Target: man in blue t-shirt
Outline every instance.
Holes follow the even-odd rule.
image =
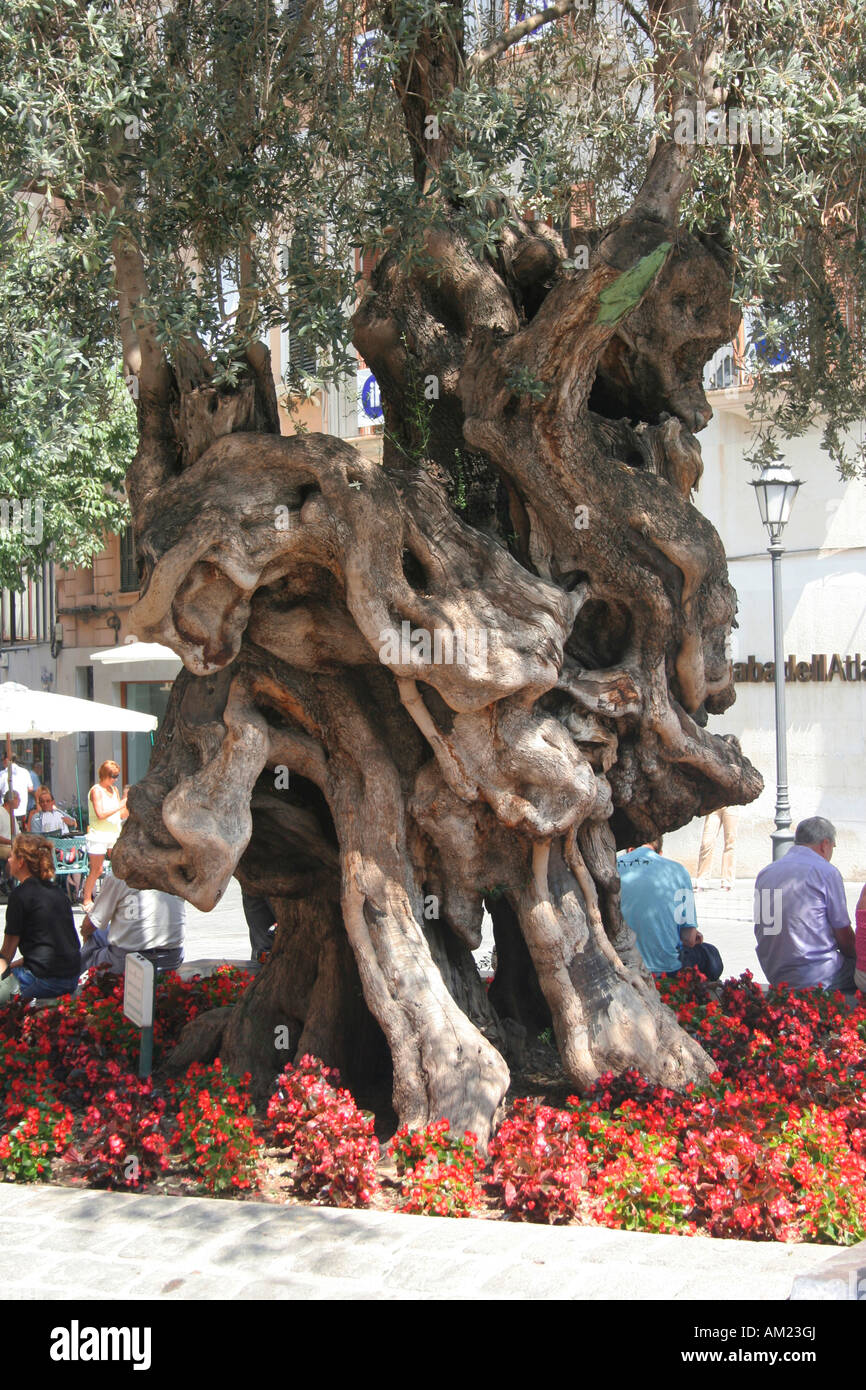
[[[641,955],[653,975],[676,973],[684,965],[694,965],[709,979],[719,979],[722,970],[721,961],[715,948],[707,946],[697,928],[693,889],[690,875],[682,865],[661,855],[662,841],[658,840],[617,855],[617,865],[621,882],[621,903],[623,919],[635,934]]]

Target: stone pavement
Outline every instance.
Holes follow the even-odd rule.
[[[725,977],[738,976],[749,968],[758,982],[766,982],[756,957],[753,918],[754,879],[739,879],[730,893],[715,886],[695,893],[697,923],[706,938],[719,948],[725,965]],[[242,911],[239,885],[233,878],[222,900],[210,915],[187,906],[186,959],[192,960],[204,957],[221,956],[228,959],[242,959],[249,956],[249,939]],[[481,947],[475,954],[481,964],[488,962],[493,945],[491,923],[487,918]],[[849,913],[853,924],[855,905],[863,884],[851,882],[846,884]]]
[[[236,879],[232,878],[224,895],[212,912],[204,913],[187,903],[186,913],[185,956],[188,960],[218,956],[224,959],[250,959],[250,944],[249,933],[243,913],[240,887]]]
[[[696,911],[698,923],[706,938],[719,948],[725,965],[725,976],[737,976],[749,968],[760,983],[766,981],[755,955],[752,917],[754,880],[738,880],[731,893],[712,887],[696,894]],[[239,884],[232,878],[222,900],[211,913],[203,913],[188,904],[185,943],[185,957],[188,962],[214,959],[243,960],[250,956],[249,938],[243,914]],[[474,954],[483,974],[490,962],[493,948],[492,923],[486,915],[481,946]],[[860,891],[860,884],[846,885],[852,920],[854,907]],[[81,909],[76,908],[76,917],[80,921]]]
[[[6,1185],[0,1188],[0,1280],[6,1300],[130,1299],[411,1300],[778,1300],[789,1298],[795,1277],[816,1274],[836,1247],[726,1241],[584,1228],[556,1228],[501,1222],[320,1209],[217,1199],[163,1197]]]

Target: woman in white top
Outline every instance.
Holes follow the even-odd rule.
[[[90,790],[88,798],[88,825],[86,845],[89,859],[89,869],[82,893],[85,912],[93,906],[92,897],[93,889],[102,869],[106,853],[113,845],[119,836],[121,828],[121,812],[126,808],[126,797],[120,797],[115,784],[120,775],[120,769],[115,761],[107,760],[100,765],[98,772],[98,781]]]
[[[43,785],[38,788],[36,794],[36,806],[29,816],[26,828],[28,833],[44,835],[62,833],[67,830],[74,834],[76,827],[74,819],[62,812],[57,807],[50,788]]]

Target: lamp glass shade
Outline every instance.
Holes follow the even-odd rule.
[[[789,520],[794,500],[801,482],[794,478],[788,465],[783,463],[770,465],[763,469],[760,478],[751,484],[755,490],[762,522],[774,538],[779,536]]]

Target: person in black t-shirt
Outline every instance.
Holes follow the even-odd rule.
[[[21,834],[15,838],[8,870],[20,882],[10,895],[6,912],[5,934],[0,951],[0,1005],[16,995],[23,1000],[57,997],[75,991],[81,971],[80,944],[68,897],[55,881],[52,848],[47,840],[37,835]],[[22,963],[13,966],[14,958],[20,949]]]

